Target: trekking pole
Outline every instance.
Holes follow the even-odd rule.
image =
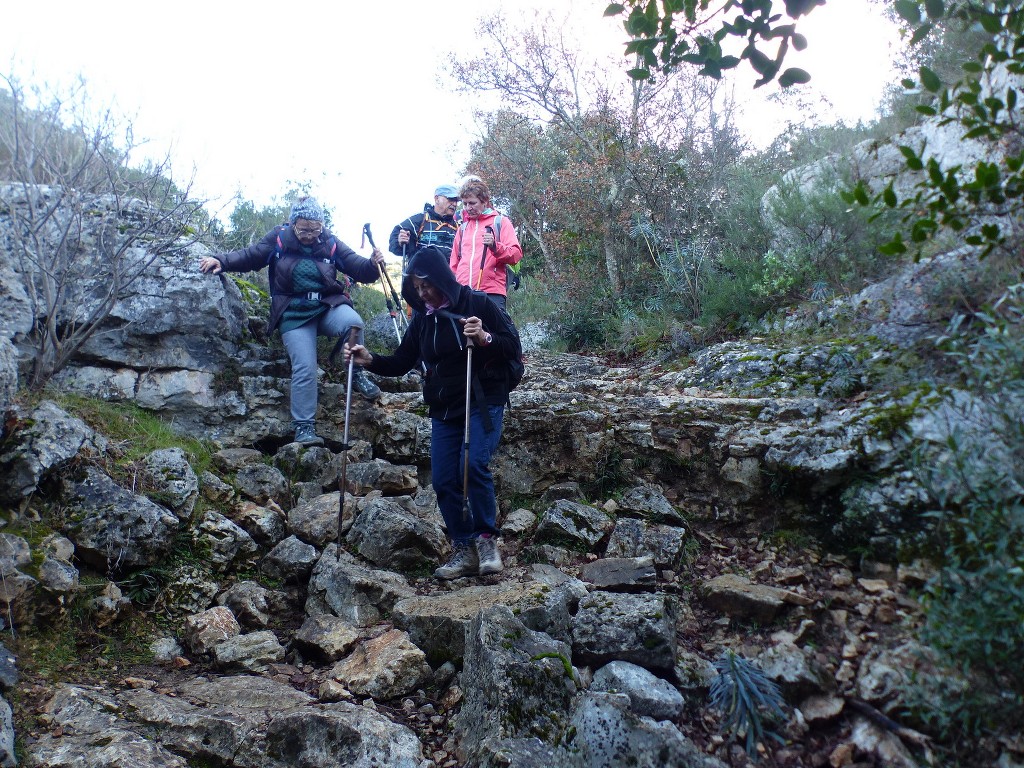
[[[387,309],[392,321],[398,342],[401,343],[401,331],[397,317],[398,311],[402,310],[400,304],[396,310],[388,291],[387,287],[385,284],[385,272],[382,264],[376,263],[382,290],[385,300]],[[376,249],[370,230],[370,223],[365,223],[363,229],[363,246],[368,239],[372,247]]]
[[[490,246],[484,246],[480,266],[478,273],[477,288],[479,291],[481,286],[484,268],[486,261],[488,249],[491,249],[497,256],[496,243],[496,238]],[[495,237],[493,227],[489,226],[485,226],[485,231]]]
[[[347,489],[347,462],[349,447],[349,423],[353,384],[354,358],[350,353],[348,365],[342,449],[342,459],[339,483],[339,501],[337,539],[337,558],[339,562],[342,549],[342,532],[344,512],[345,496]],[[357,342],[358,328],[352,327],[349,332],[348,344],[350,350]]]
[[[468,499],[469,469],[470,427],[470,411],[472,363],[472,352],[474,344],[472,338],[467,337],[466,393],[465,398],[465,420],[463,454],[463,522],[468,521],[470,512]]]
[[[408,319],[402,309],[401,300],[389,276],[379,263],[378,270],[380,276],[382,289],[389,312],[395,325],[396,334],[400,343],[402,333],[408,326]],[[370,228],[370,223],[365,223],[363,229],[363,238],[369,241],[371,247],[376,248]],[[398,319],[400,315],[402,319],[400,324]],[[393,309],[392,299],[394,303]]]

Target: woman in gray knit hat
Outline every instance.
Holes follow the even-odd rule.
[[[350,279],[369,284],[379,278],[377,265],[384,263],[384,254],[375,247],[370,259],[359,255],[331,234],[324,226],[324,210],[313,197],[303,197],[292,206],[288,223],[274,228],[258,242],[246,248],[201,259],[199,268],[203,273],[246,272],[268,267],[271,301],[268,333],[279,328],[291,362],[291,413],[295,428],[295,441],[307,445],[323,445],[323,439],[316,434],[315,421],[318,401],[316,336],[346,337],[352,327],[358,330],[358,340],[362,343],[364,322],[354,308],[349,293]],[[353,369],[353,387],[367,399],[373,400],[380,396],[380,389],[369,380],[360,367]]]

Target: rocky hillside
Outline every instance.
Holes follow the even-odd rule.
[[[913,723],[895,724],[884,715],[903,710],[909,676],[928,662],[910,637],[923,569],[826,551],[795,532],[835,509],[827,504],[869,465],[909,515],[917,496],[896,470],[894,440],[870,425],[892,402],[864,397],[843,404],[810,394],[833,376],[821,347],[782,354],[754,345],[723,348],[680,371],[615,369],[581,358],[532,352],[529,378],[514,396],[499,472],[506,573],[444,585],[426,575],[448,548],[431,491],[422,485],[425,434],[413,394],[392,390],[376,405],[356,404],[347,473],[351,488],[339,516],[339,453],[287,443],[271,455],[242,447],[216,451],[210,469],[197,475],[182,450],[157,450],[137,464],[130,488],[109,440],[48,400],[29,410],[3,447],[8,528],[2,535],[8,617],[16,629],[4,687],[17,715],[5,743],[20,739],[22,764],[32,766],[491,765],[746,765],[743,747],[724,737],[706,695],[724,651],[755,662],[781,690],[786,716],[769,727],[784,740],[763,742],[777,765],[915,765],[929,747]],[[711,367],[724,383],[752,377],[791,394],[743,397],[709,390]],[[64,665],[45,667],[45,646],[69,626],[77,633]],[[771,478],[784,470],[794,493],[781,493]]]
[[[152,261],[43,394],[19,390],[32,325],[40,316],[38,274],[0,245],[0,567],[6,652],[0,655],[0,766],[262,767],[293,766],[742,766],[915,766],[940,761],[950,725],[921,717],[920,697],[971,686],[914,639],[922,616],[917,597],[932,568],[904,555],[936,498],[965,494],[964,477],[950,474],[938,492],[920,468],[940,464],[952,438],[985,462],[1013,461],[1006,445],[982,424],[987,403],[963,388],[928,338],[946,326],[953,303],[985,270],[962,248],[909,267],[856,295],[771,317],[750,337],[627,367],[531,347],[524,384],[513,393],[495,469],[506,572],[442,585],[428,575],[448,547],[429,484],[429,427],[414,378],[381,381],[382,399],[352,407],[346,493],[339,495],[345,378],[325,363],[318,425],[327,447],[290,444],[287,359],[233,279],[200,276],[197,244]],[[978,739],[974,764],[1014,766],[1024,760],[1020,736],[1008,732]],[[743,674],[771,705],[752,719],[710,700]],[[100,294],[84,267],[74,289],[80,307]],[[155,414],[178,437],[150,451]],[[113,201],[96,200],[98,218],[121,217]],[[386,328],[369,345],[388,344]]]

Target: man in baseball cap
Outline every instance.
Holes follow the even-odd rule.
[[[454,218],[456,207],[459,201],[458,189],[452,184],[442,184],[435,188],[433,202],[425,204],[422,212],[414,214],[395,226],[389,238],[389,251],[403,257],[403,275],[409,259],[418,248],[430,245],[440,248],[446,256],[450,256],[453,242],[458,226]]]

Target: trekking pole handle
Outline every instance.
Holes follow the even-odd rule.
[[[488,247],[492,249],[492,250],[496,252],[496,240],[494,230],[492,226],[486,226],[485,230],[494,238],[492,242]]]
[[[362,233],[365,240],[369,242],[371,246],[371,248],[376,249],[376,247],[370,228],[370,223],[364,223]]]

